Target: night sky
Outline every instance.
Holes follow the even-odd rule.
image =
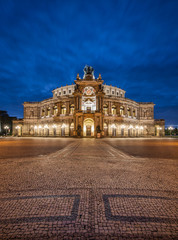
[[[178,0],[123,0],[93,1],[75,0],[71,1],[39,0],[0,0],[0,110],[7,110],[11,116],[23,117],[23,101],[40,101],[52,96],[52,90],[62,85],[71,84],[75,79],[78,72],[83,78],[83,69],[86,64],[94,66],[96,78],[100,72],[106,84],[120,87],[126,91],[126,97],[141,102],[155,102],[155,118],[166,118],[166,125],[178,125]]]

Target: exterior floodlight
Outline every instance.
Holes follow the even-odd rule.
[[[10,127],[6,125],[4,128],[6,131],[6,135],[7,137],[7,132],[9,128]]]

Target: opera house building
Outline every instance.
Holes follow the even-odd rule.
[[[165,123],[163,119],[158,120],[154,119],[154,103],[150,102],[137,102],[125,97],[125,90],[120,88],[105,84],[100,74],[98,78],[95,78],[93,68],[85,65],[83,78],[80,78],[78,73],[73,85],[68,85],[57,88],[52,91],[53,95],[51,98],[38,102],[24,102],[24,119],[13,121],[13,136],[36,136],[85,137],[141,137],[164,136],[164,132]]]

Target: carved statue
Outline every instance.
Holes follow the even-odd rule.
[[[87,75],[87,74],[94,75],[94,71],[93,67],[86,65],[84,68],[84,74]]]

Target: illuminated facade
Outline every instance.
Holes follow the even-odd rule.
[[[54,89],[53,91],[53,97],[40,102],[24,102],[24,120],[17,120],[13,122],[13,134],[20,136],[57,136],[66,137],[64,136],[79,137],[139,137],[164,136],[164,128],[165,124],[164,120],[154,120],[154,105],[151,101],[146,103],[140,102],[136,102],[125,97],[125,91],[120,88],[111,86],[104,84],[100,74],[97,80],[94,76],[94,71],[92,67],[86,66],[84,69],[84,74],[83,79],[80,78],[78,73],[74,84]]]

